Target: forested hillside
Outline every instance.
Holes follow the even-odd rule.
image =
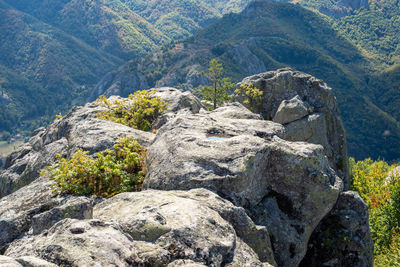
[[[335,29],[330,19],[303,8],[297,5],[265,1],[255,1],[241,14],[230,14],[186,40],[169,47],[165,47],[156,53],[144,58],[132,61],[111,75],[107,75],[97,86],[94,94],[117,92],[126,96],[130,91],[145,87],[168,85],[178,85],[184,89],[191,89],[205,82],[201,75],[210,58],[218,57],[223,63],[227,75],[238,81],[248,75],[287,66],[309,73],[324,80],[335,90],[346,126],[350,154],[359,159],[371,156],[392,159],[400,157],[400,129],[398,121],[390,112],[394,108],[391,95],[396,94],[395,86],[383,102],[381,96],[388,88],[384,81],[384,75],[373,71],[375,67],[370,59],[347,37]]]
[[[106,53],[102,53],[76,38],[55,27],[45,23],[30,15],[17,10],[0,0],[0,78],[2,91],[10,97],[10,103],[2,105],[1,130],[9,131],[19,126],[24,127],[20,122],[46,115],[53,114],[57,111],[64,110],[70,106],[72,102],[81,103],[85,100],[85,94],[96,82],[101,75],[122,63],[123,61]]]
[[[232,12],[240,12],[251,0],[217,0],[213,1],[207,0],[171,0],[167,1],[161,0],[152,0],[148,1],[144,0],[120,0],[130,8],[145,18],[154,25],[167,36],[174,39],[179,39],[190,36],[192,34],[199,28],[207,26],[217,18],[225,14]]]

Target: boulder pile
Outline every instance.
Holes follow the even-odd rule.
[[[107,109],[90,103],[83,107],[74,108],[68,115],[56,121],[48,127],[38,129],[30,140],[7,158],[5,168],[0,174],[0,265],[17,266],[372,266],[372,243],[369,230],[367,206],[357,194],[348,190],[349,184],[345,135],[336,101],[331,89],[321,81],[309,75],[288,69],[282,69],[246,78],[242,83],[252,83],[263,92],[263,104],[258,113],[252,113],[240,103],[231,103],[212,111],[207,111],[196,97],[189,93],[166,87],[157,89],[156,95],[169,103],[169,109],[154,123],[152,132],[144,132],[115,123],[98,119],[96,114]],[[146,167],[147,172],[142,191],[122,193],[105,200],[89,196],[55,195],[51,187],[55,182],[37,174],[39,170],[56,162],[56,155],[69,156],[80,147],[91,154],[113,146],[121,136],[133,136],[147,151]]]

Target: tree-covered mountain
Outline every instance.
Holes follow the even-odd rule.
[[[7,95],[7,101],[0,101],[2,112],[0,116],[0,136],[2,131],[13,131],[17,128],[26,129],[28,121],[36,121],[40,118],[47,119],[75,104],[80,104],[86,101],[87,95],[102,76],[128,60],[142,56],[163,44],[169,43],[172,39],[190,35],[200,27],[208,24],[231,10],[236,11],[245,5],[245,1],[220,0],[215,2],[170,0],[158,2],[152,1],[147,2],[120,0],[0,0],[0,74],[1,94]],[[154,10],[153,15],[147,14],[145,10]],[[174,24],[163,23],[173,18]],[[159,15],[160,22],[151,20]],[[187,31],[182,31],[190,21]],[[162,9],[169,5],[172,9]]]
[[[333,27],[349,40],[354,43],[366,58],[371,61],[371,68],[381,71],[400,63],[400,2],[392,0],[385,0],[370,3],[369,7],[357,10],[352,16],[347,16],[336,20],[332,20]]]
[[[123,61],[109,54],[100,52],[78,39],[28,14],[15,9],[4,2],[0,0],[0,76],[1,90],[9,96],[10,102],[2,104],[2,115],[0,119],[1,130],[11,130],[20,125],[22,121],[49,115],[69,107],[72,102],[82,103],[85,99],[86,88],[91,88],[102,74],[123,63]]]
[[[388,88],[381,74],[372,72],[373,66],[370,59],[348,38],[335,29],[330,19],[293,4],[264,1],[255,1],[240,14],[230,14],[186,40],[164,48],[143,58],[132,61],[119,69],[107,75],[98,85],[92,97],[101,93],[126,95],[134,90],[163,85],[177,85],[184,89],[190,89],[206,82],[201,74],[211,58],[217,57],[225,67],[227,75],[238,81],[249,75],[287,66],[309,73],[322,79],[334,88],[342,113],[347,132],[350,154],[356,158],[377,157],[392,159],[400,157],[400,126],[396,117],[390,115],[393,103],[389,95],[396,94],[395,89],[386,96],[386,103],[380,102],[380,93]]]
[[[179,39],[190,36],[192,34],[199,28],[207,26],[217,18],[222,17],[223,14],[234,12],[240,12],[251,0],[176,0],[171,0],[167,1],[163,0],[120,0],[130,8],[142,16],[167,36],[173,39]]]

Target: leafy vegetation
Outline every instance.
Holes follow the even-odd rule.
[[[119,138],[119,142],[115,145],[113,150],[109,149],[98,153],[95,158],[89,157],[88,152],[79,149],[73,154],[69,160],[59,157],[58,164],[46,168],[41,171],[41,175],[48,175],[55,181],[54,190],[57,193],[64,193],[80,195],[96,195],[102,197],[109,197],[122,192],[140,191],[145,174],[145,157],[146,151],[131,137]]]
[[[241,102],[249,109],[253,112],[258,112],[261,107],[262,103],[263,91],[262,91],[257,88],[252,84],[242,84],[235,90],[235,94],[242,100]]]
[[[167,107],[167,103],[159,98],[161,97],[154,96],[155,91],[138,91],[133,94],[129,95],[128,99],[118,99],[110,103],[105,96],[100,96],[94,104],[106,106],[109,110],[99,113],[98,118],[123,124],[133,128],[145,131],[149,131],[153,122]]]
[[[397,165],[390,165],[386,162],[381,160],[375,161],[368,159],[357,162],[353,159],[350,159],[350,163],[352,180],[352,184],[351,189],[359,193],[369,207],[370,225],[372,237],[374,244],[375,266],[396,266],[400,265],[400,178],[400,173],[391,171]]]

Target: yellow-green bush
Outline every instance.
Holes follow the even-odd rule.
[[[110,103],[104,95],[100,96],[95,102],[95,104],[105,106],[109,108],[109,110],[98,114],[98,118],[123,124],[136,129],[147,131],[151,129],[151,125],[162,112],[166,109],[167,103],[160,98],[154,96],[155,91],[138,91],[133,94],[129,95],[128,99],[116,100]]]
[[[257,112],[261,107],[262,103],[263,91],[260,90],[252,84],[241,84],[235,91],[235,92],[239,97],[242,101],[243,105],[244,105],[253,112]]]
[[[102,197],[109,197],[122,192],[136,191],[140,190],[145,174],[145,150],[131,137],[120,138],[118,143],[114,146],[113,151],[109,149],[98,153],[95,158],[88,157],[88,152],[78,149],[69,160],[59,157],[58,164],[52,166],[42,170],[41,175],[48,175],[57,182],[54,186],[55,193],[64,193],[80,195],[96,195]]]
[[[388,174],[396,165],[390,165],[384,161],[380,160],[376,161],[369,159],[357,162],[351,158],[350,161],[350,167],[352,179],[351,189],[359,193],[369,207],[369,220],[372,238],[374,242],[375,266],[400,266],[400,189],[400,177],[392,177],[388,178]]]

